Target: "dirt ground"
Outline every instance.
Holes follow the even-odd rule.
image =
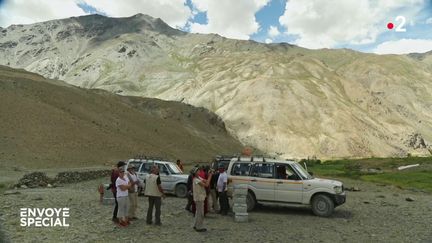
[[[163,200],[162,209],[162,226],[146,225],[144,220],[148,204],[146,197],[139,197],[138,220],[126,228],[120,228],[111,223],[112,206],[99,204],[96,188],[99,184],[107,182],[106,177],[101,179],[53,188],[18,189],[19,194],[0,195],[0,222],[7,238],[3,241],[18,242],[165,242],[321,242],[432,242],[432,195],[427,193],[402,190],[391,186],[379,185],[351,180],[343,180],[346,187],[356,186],[361,190],[357,192],[347,192],[347,202],[336,209],[331,218],[322,218],[312,215],[310,208],[293,208],[269,206],[260,206],[249,214],[249,223],[235,223],[232,215],[208,214],[204,222],[209,232],[199,233],[192,230],[193,220],[192,214],[184,210],[186,199],[170,196]],[[69,228],[57,228],[21,227],[19,211],[24,207],[44,208],[51,207],[70,207]],[[406,201],[409,197],[414,201]]]

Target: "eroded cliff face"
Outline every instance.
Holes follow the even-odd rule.
[[[228,130],[244,144],[255,146],[265,152],[286,157],[304,157],[313,155],[326,158],[335,157],[401,156],[408,154],[428,154],[432,140],[432,55],[428,53],[420,55],[382,55],[366,54],[343,49],[335,50],[309,50],[286,44],[264,44],[251,41],[232,40],[215,35],[189,34],[173,29],[158,19],[140,14],[127,18],[109,18],[96,15],[65,19],[21,26],[11,26],[0,31],[0,64],[26,69],[49,78],[62,79],[71,84],[86,88],[104,89],[117,94],[151,97],[184,102],[196,106],[203,106],[222,117]]]
[[[121,96],[101,90],[89,90],[76,87],[57,80],[48,80],[39,75],[25,71],[0,66],[0,156],[0,167],[35,168],[52,168],[78,167],[98,165],[109,165],[121,159],[125,160],[137,155],[156,156],[172,160],[180,158],[186,162],[199,161],[208,161],[218,154],[232,154],[240,152],[243,145],[227,133],[224,123],[218,116],[204,108],[198,108],[178,102],[148,98]]]

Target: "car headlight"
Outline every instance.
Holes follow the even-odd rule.
[[[334,188],[333,188],[336,194],[339,194],[343,192],[343,187],[341,186],[334,186]]]

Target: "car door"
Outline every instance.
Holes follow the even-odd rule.
[[[257,201],[275,201],[275,180],[274,163],[264,162],[259,162],[254,164],[251,170],[251,178],[250,185],[253,189]]]
[[[244,184],[250,185],[251,178],[250,175],[250,169],[252,165],[252,162],[242,162],[238,161],[240,162],[236,162],[231,165],[231,168],[228,168],[228,195],[231,196],[233,195],[234,187],[235,185]]]
[[[170,174],[169,170],[165,164],[156,162],[156,166],[157,165],[159,169],[159,173],[161,181],[161,185],[163,189],[169,191],[173,191],[175,180],[175,178],[171,177]]]
[[[142,162],[141,166],[140,166],[138,171],[137,174],[139,178],[143,183],[144,181],[145,183],[146,177],[150,172],[151,167],[151,163],[146,162]]]
[[[276,173],[275,196],[275,201],[283,202],[298,203],[302,203],[303,189],[303,182],[298,175],[294,169],[288,164],[284,164],[276,164]]]

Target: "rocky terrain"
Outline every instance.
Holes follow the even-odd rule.
[[[222,120],[217,116],[204,108],[198,108],[177,102],[172,102],[146,98],[120,96],[101,90],[88,90],[72,86],[57,80],[49,80],[33,73],[0,66],[0,168],[12,168],[18,172],[31,168],[68,168],[96,165],[110,165],[121,159],[127,159],[139,154],[162,157],[173,160],[179,158],[187,162],[209,160],[219,153],[232,153],[241,151],[242,145],[228,133]]]
[[[218,114],[224,121],[229,132],[236,136],[242,143],[255,146],[266,152],[285,157],[303,157],[315,155],[321,158],[342,157],[397,156],[428,154],[432,140],[432,53],[404,55],[378,55],[361,53],[345,49],[333,50],[309,50],[286,44],[268,44],[228,39],[215,35],[190,34],[172,28],[160,20],[146,15],[139,14],[128,18],[109,18],[97,15],[84,16],[27,25],[13,25],[0,31],[0,64],[32,71],[49,78],[65,80],[67,83],[90,89],[103,89],[117,94],[151,97],[177,101],[203,107]]]
[[[345,186],[357,190],[347,192],[347,202],[336,209],[334,215],[329,218],[322,218],[312,215],[311,210],[307,208],[291,208],[263,206],[250,213],[248,223],[235,223],[232,215],[224,216],[209,213],[204,222],[209,232],[199,233],[192,230],[193,215],[184,210],[185,200],[170,196],[163,200],[162,209],[162,226],[146,225],[144,219],[148,203],[145,197],[139,197],[138,220],[127,228],[119,228],[110,221],[112,206],[99,204],[97,185],[107,182],[107,178],[71,184],[64,184],[54,188],[42,188],[7,190],[9,194],[0,196],[0,221],[3,225],[7,242],[77,242],[141,242],[145,241],[160,242],[193,242],[212,241],[235,242],[430,242],[432,235],[430,228],[430,220],[432,216],[432,194],[402,190],[394,187],[344,179]],[[21,207],[70,207],[69,228],[54,228],[20,227],[19,212]]]

